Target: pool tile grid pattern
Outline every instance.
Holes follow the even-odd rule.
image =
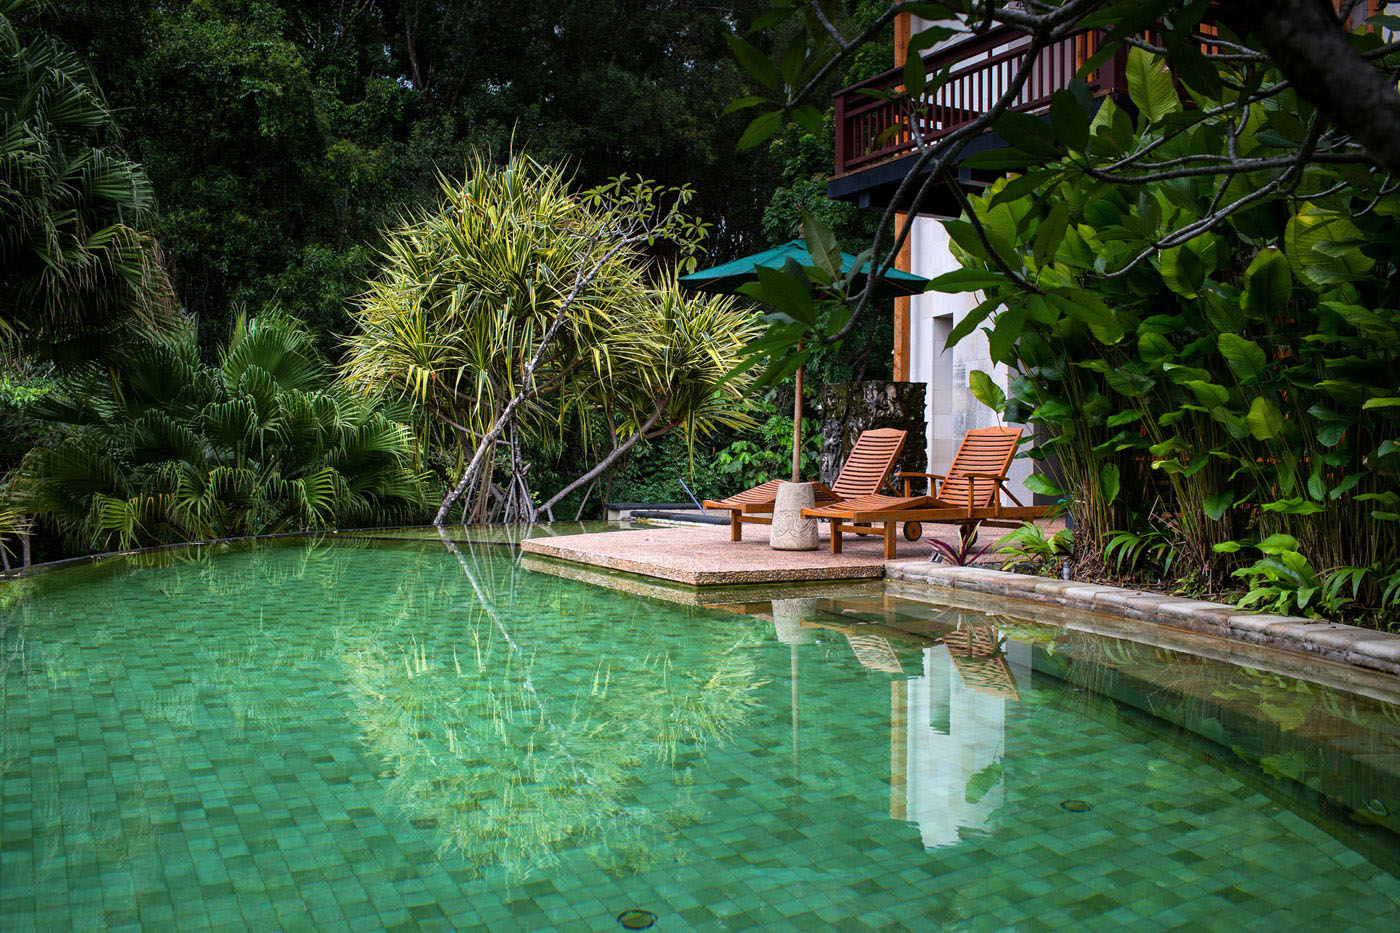
[[[348,628],[402,617],[392,636],[432,631],[427,618],[446,612],[436,593],[465,598],[453,563],[419,551],[412,592],[384,593],[385,576],[401,579],[406,555],[364,550],[345,557],[334,586],[304,593],[298,577],[269,551],[247,567],[248,554],[224,558],[270,587],[222,593],[216,610],[166,596],[200,591],[197,576],[172,590],[136,573],[24,620],[8,620],[4,649],[4,769],[0,777],[0,927],[233,928],[305,925],[351,929],[501,927],[613,928],[618,911],[635,905],[659,914],[658,928],[819,927],[1019,929],[1220,925],[1265,929],[1330,925],[1383,929],[1400,894],[1396,879],[1192,750],[1157,743],[1107,702],[1018,672],[1022,695],[965,737],[999,766],[960,784],[934,759],[914,762],[901,782],[892,781],[892,691],[946,691],[973,702],[939,647],[896,646],[906,677],[870,672],[835,633],[799,647],[798,749],[793,756],[790,666],[794,649],[765,637],[747,647],[765,681],[742,729],[641,768],[626,789],[628,811],[668,814],[685,795],[687,817],[657,834],[645,851],[601,860],[595,840],[568,840],[526,878],[505,878],[499,866],[464,864],[436,823],[394,792],[395,762],[372,749],[351,722],[354,698],[329,667]],[[569,606],[579,633],[653,629],[670,639],[691,638],[717,624],[721,615],[533,580],[531,598],[516,600],[512,625],[538,639],[549,619],[529,617],[528,605]],[[939,789],[952,809],[997,800],[987,817],[959,827],[955,842],[926,849],[918,821],[890,817],[908,788]],[[550,689],[563,697],[587,692],[592,669],[550,668]],[[1076,815],[1058,806],[1066,799],[1086,799],[1094,809]],[[907,737],[951,727],[910,721]],[[294,618],[269,626],[269,615],[296,606]],[[609,647],[618,663],[631,656],[626,644]],[[113,620],[112,606],[126,603],[127,622]]]

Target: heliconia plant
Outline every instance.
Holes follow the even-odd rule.
[[[1220,588],[1247,581],[1251,606],[1384,622],[1400,612],[1400,378],[1400,185],[1344,159],[1296,172],[1284,158],[1276,171],[1237,176],[1224,190],[1210,177],[1179,177],[1171,170],[1143,171],[1140,185],[1099,181],[1099,168],[1151,147],[1156,163],[1263,156],[1299,145],[1313,114],[1291,91],[1252,105],[1234,81],[1221,81],[1214,97],[1193,88],[1187,101],[1158,58],[1135,48],[1128,59],[1134,111],[1106,99],[1092,112],[1087,95],[1060,91],[1051,108],[1065,158],[994,183],[962,218],[946,224],[963,267],[933,282],[944,292],[979,291],[983,301],[953,329],[950,345],[983,329],[994,360],[1013,368],[1004,417],[1042,427],[1044,438],[1030,455],[1052,463],[1055,478],[1033,477],[1034,491],[1062,495],[1074,520],[1077,562],[1121,569],[1128,541],[1116,533],[1155,530],[1170,540],[1153,562]],[[1222,107],[1237,107],[1237,121],[1225,131],[1205,117]],[[1199,236],[1168,236],[1184,224],[1208,220]]]

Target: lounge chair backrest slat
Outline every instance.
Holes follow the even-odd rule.
[[[831,489],[838,499],[845,499],[876,494],[884,484],[902,450],[908,435],[907,431],[899,429],[873,429],[862,432]]]
[[[1023,431],[1019,428],[992,427],[967,431],[937,494],[940,501],[960,507],[967,503],[970,480],[966,474],[973,473],[994,475],[1004,479],[1017,449]],[[974,507],[987,507],[999,493],[998,485],[989,480],[977,479],[975,483]]]

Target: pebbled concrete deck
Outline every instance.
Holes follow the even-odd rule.
[[[883,541],[877,537],[846,538],[843,554],[832,556],[824,527],[819,550],[803,552],[777,551],[769,547],[766,529],[745,528],[745,540],[732,543],[728,527],[695,526],[644,529],[526,540],[520,544],[523,552],[698,586],[709,586],[804,581],[877,579],[884,576]],[[925,553],[928,546],[904,542],[910,553]]]

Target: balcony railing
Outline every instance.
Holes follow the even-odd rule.
[[[836,174],[840,176],[917,150],[910,123],[919,128],[925,141],[935,141],[984,115],[1012,83],[1024,59],[1030,39],[1013,29],[1001,27],[930,53],[923,58],[930,77],[950,67],[948,81],[937,87],[930,86],[913,104],[913,120],[909,118],[910,101],[902,99],[880,99],[864,92],[876,91],[903,95],[903,69],[895,69],[839,91],[835,97],[836,148]],[[1066,88],[1080,67],[1095,52],[1100,34],[1093,30],[1076,33],[1044,48],[1010,107],[1021,112],[1046,109],[1054,92]],[[1085,80],[1094,96],[1126,93],[1123,49]]]

